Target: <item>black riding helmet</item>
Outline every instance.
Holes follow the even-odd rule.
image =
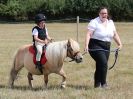
[[[46,21],[46,18],[44,14],[37,14],[35,17],[35,22],[36,24],[42,21]]]

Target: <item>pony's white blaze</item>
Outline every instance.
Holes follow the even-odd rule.
[[[71,39],[63,41],[62,41],[50,43],[47,47],[46,50],[46,56],[47,60],[46,64],[42,66],[43,68],[42,67],[45,83],[46,87],[47,86],[48,80],[48,76],[50,73],[54,73],[58,74],[63,77],[61,85],[64,89],[65,88],[66,80],[66,75],[63,69],[63,64],[64,60],[67,56],[71,58],[78,63],[82,61],[82,54],[80,53],[80,49],[79,44],[75,41]],[[18,50],[15,56],[13,61],[13,65],[10,72],[9,86],[12,87],[13,87],[14,83],[14,81],[19,71],[24,67],[28,70],[28,76],[29,86],[32,87],[31,79],[32,81],[32,75],[42,75],[40,71],[38,70],[33,62],[33,55],[29,52],[29,48],[31,45],[30,43],[29,45],[25,45],[18,49]]]

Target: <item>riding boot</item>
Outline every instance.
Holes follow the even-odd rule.
[[[36,68],[38,68],[41,73],[43,73],[42,68],[41,62],[39,61],[37,61],[36,64]]]

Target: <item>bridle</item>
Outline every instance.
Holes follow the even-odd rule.
[[[118,48],[111,50],[99,49],[90,49],[87,51],[103,51],[110,52],[114,52],[115,57],[113,65],[108,69],[110,70],[115,66],[118,56],[118,52],[120,51],[119,48]],[[85,52],[81,55],[84,55],[88,52]]]

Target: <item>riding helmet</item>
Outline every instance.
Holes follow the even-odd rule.
[[[46,18],[44,14],[37,14],[35,17],[35,23],[38,23],[42,21],[46,21]]]

